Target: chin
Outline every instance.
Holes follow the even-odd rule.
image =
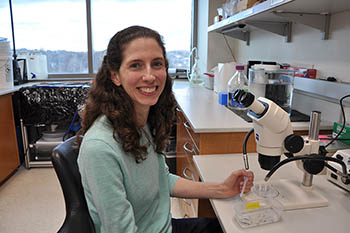
[[[156,100],[148,101],[142,100],[144,101],[139,101],[139,104],[145,106],[149,106],[150,107],[156,104],[157,104],[157,103],[159,99],[157,98]]]

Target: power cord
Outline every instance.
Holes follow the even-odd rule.
[[[340,100],[340,105],[342,113],[343,119],[343,125],[341,129],[336,136],[337,137],[334,137],[326,146],[325,144],[325,148],[326,148],[336,140],[340,136],[344,129],[345,128],[346,120],[343,104],[343,100],[346,98],[350,97],[350,95],[347,95],[343,96]]]

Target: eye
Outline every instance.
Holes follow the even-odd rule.
[[[129,67],[133,69],[137,69],[140,68],[140,64],[138,63],[132,63],[132,65],[131,63]]]
[[[164,62],[160,60],[156,60],[158,61],[154,61],[152,64],[152,66],[158,68],[162,68],[164,66]]]

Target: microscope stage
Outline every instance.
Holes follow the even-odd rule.
[[[278,193],[277,197],[274,198],[281,203],[285,210],[303,209],[308,208],[323,207],[328,206],[328,200],[319,193],[316,187],[312,186],[313,187],[303,187],[300,182],[284,179],[276,180],[267,182],[261,181],[254,182],[257,184],[264,184],[271,185]],[[263,198],[255,193],[256,192],[251,191],[251,192],[243,196],[244,201],[250,201]]]

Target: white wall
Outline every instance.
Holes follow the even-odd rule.
[[[239,62],[246,64],[248,60],[270,60],[285,63],[310,66],[313,65],[318,71],[318,76],[321,77],[333,76],[342,81],[350,83],[350,11],[339,13],[331,16],[330,35],[330,40],[320,40],[320,31],[310,27],[295,23],[293,23],[292,30],[292,42],[288,43],[284,42],[284,38],[278,35],[263,31],[258,29],[251,32],[250,46],[248,46],[242,41],[235,40],[235,52]]]
[[[199,66],[202,72],[210,71],[214,67],[219,63],[223,63],[233,61],[231,53],[225,42],[223,35],[218,33],[208,33],[208,26],[213,24],[213,20],[217,13],[217,8],[221,7],[225,0],[217,0],[213,1],[205,0],[198,0],[198,32],[197,37],[198,41],[197,45],[199,52],[200,62]],[[227,40],[233,51],[234,49],[234,38],[226,37]]]

